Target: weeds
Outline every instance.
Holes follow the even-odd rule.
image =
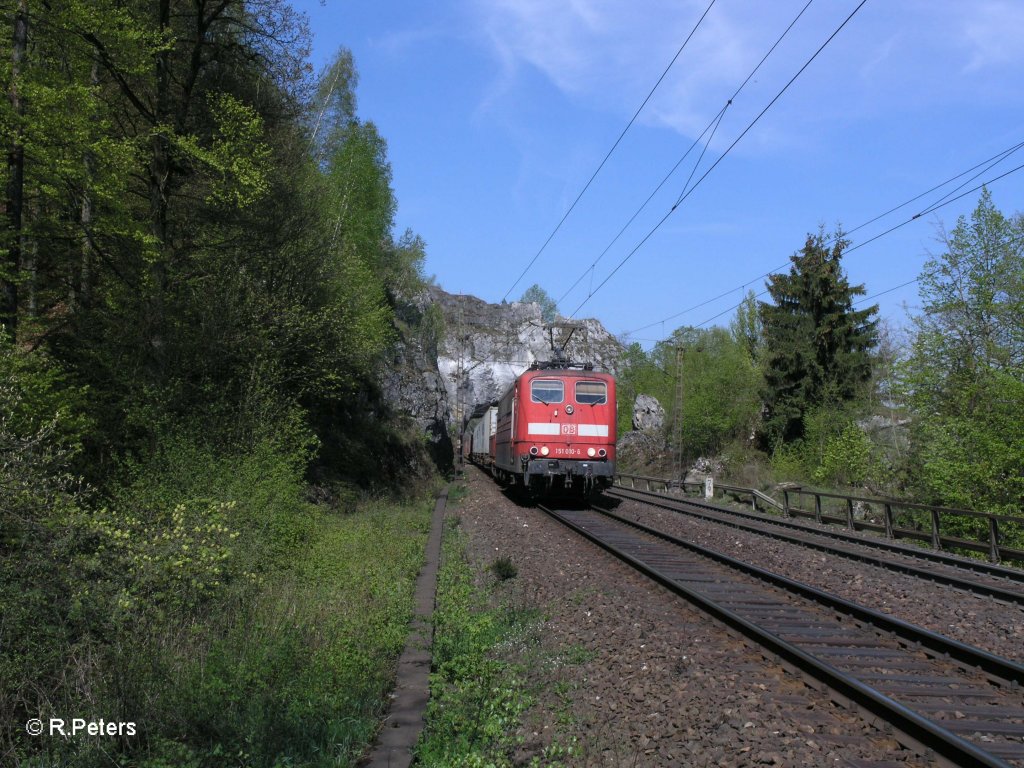
[[[465,535],[458,527],[446,527],[443,564],[439,575],[437,608],[435,615],[434,664],[426,728],[417,747],[418,764],[427,768],[447,768],[451,766],[492,766],[499,768],[520,764],[554,766],[562,765],[561,760],[576,753],[577,745],[548,744],[526,764],[520,732],[526,711],[537,702],[542,690],[531,688],[527,680],[527,670],[542,662],[546,654],[538,647],[539,629],[543,621],[539,610],[506,601],[496,606],[488,604],[488,593],[474,585],[474,576],[465,554]],[[509,558],[499,558],[488,569],[499,579],[514,578],[518,571]],[[559,723],[569,722],[567,698],[562,697],[566,715]]]
[[[516,566],[509,557],[503,556],[494,561],[490,566],[489,569],[499,581],[506,581],[515,578],[518,574],[518,570]]]
[[[485,608],[484,597],[474,586],[471,570],[465,558],[463,533],[449,526],[445,532],[443,565],[439,574],[437,608],[435,612],[434,669],[431,679],[431,699],[428,707],[426,728],[417,748],[419,764],[426,766],[511,766],[511,755],[519,742],[514,735],[520,716],[533,701],[526,691],[521,668],[496,657],[493,649],[523,628],[516,613]]]

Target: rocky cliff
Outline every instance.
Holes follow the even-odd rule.
[[[430,290],[430,300],[441,308],[445,321],[444,339],[438,350],[438,369],[445,387],[454,423],[460,423],[462,413],[468,413],[477,405],[492,402],[502,396],[513,380],[534,362],[553,359],[552,345],[564,346],[567,358],[579,363],[592,363],[596,369],[616,373],[623,346],[595,319],[572,320],[558,318],[553,329],[543,321],[540,307],[533,303],[512,303],[490,304],[472,296],[450,294],[434,286]]]
[[[432,285],[406,307],[408,317],[400,318],[400,332],[393,359],[383,375],[382,385],[388,402],[397,410],[410,416],[427,437],[432,455],[442,468],[450,458],[454,436],[448,429],[458,429],[464,415],[476,406],[500,398],[516,376],[526,370],[533,362],[553,359],[552,344],[564,345],[569,360],[593,363],[595,369],[616,373],[623,346],[595,319],[568,322],[561,317],[552,331],[543,320],[538,304],[510,303],[490,304],[472,296],[450,294]],[[423,319],[433,306],[443,319],[441,332],[435,337],[423,332]]]

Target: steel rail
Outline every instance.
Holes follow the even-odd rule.
[[[886,631],[896,634],[913,643],[919,643],[941,655],[947,655],[969,666],[975,667],[1003,680],[1020,685],[1024,684],[1024,665],[961,642],[803,583],[706,547],[692,543],[637,522],[622,517],[610,511],[591,505],[592,509],[609,518],[667,542],[713,560],[731,568],[849,615]]]
[[[931,751],[956,765],[1009,768],[1009,764],[859,680],[759,626],[628,553],[557,511],[539,504],[540,509],[668,589],[770,651],[804,674],[825,685],[847,700],[898,729],[914,746]],[[614,521],[741,571],[803,596],[929,648],[940,655],[946,653],[964,664],[978,667],[1003,680],[1019,682],[1024,679],[1024,670],[1022,666],[858,605],[705,548],[700,547],[597,508],[591,508]]]
[[[616,487],[604,490],[605,495],[648,503],[668,510],[692,515],[786,540],[790,540],[783,534],[748,527],[736,522],[724,520],[700,513],[692,509],[682,509],[671,504],[683,505],[790,530],[795,530],[933,563],[1018,583],[1024,586],[1024,570],[1008,568],[980,561],[969,560],[927,550],[914,548],[872,538],[864,538],[838,531],[813,528],[794,522],[755,515],[696,500],[686,499],[675,499],[658,492]],[[967,586],[961,586],[1009,602],[1024,604],[1024,594],[979,584],[983,588],[992,590],[992,594]],[[912,569],[912,566],[897,566],[881,559],[875,564],[895,570]],[[825,546],[800,540],[801,544],[814,548],[821,548]],[[921,571],[922,577],[942,581],[927,571]],[[843,551],[824,548],[845,556]],[[978,584],[965,580],[966,585]],[[863,556],[850,554],[855,559]]]

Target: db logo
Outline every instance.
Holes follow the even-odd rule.
[[[577,434],[577,425],[573,424],[561,424],[561,433],[564,435],[573,435]]]

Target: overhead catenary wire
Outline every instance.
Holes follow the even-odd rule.
[[[930,188],[843,233],[845,237],[882,219],[969,174],[975,173],[965,184],[975,179],[982,173],[993,168],[1024,147],[1024,142],[1019,142]],[[623,333],[628,336],[671,321],[756,283],[788,266],[789,260],[765,272],[719,294],[673,314]],[[893,229],[897,229],[935,210],[940,207],[962,197],[1019,169],[1018,167],[971,189],[951,200],[946,200],[952,192],[963,188],[962,184],[904,222]],[[858,249],[872,240],[850,247],[847,252]],[[833,243],[834,236],[825,241],[825,245]],[[887,230],[881,236],[894,230]],[[728,310],[735,309],[738,304]]]
[[[863,297],[852,303],[853,307],[903,288],[918,282],[926,277],[935,277],[942,270],[936,270],[930,273],[918,275],[917,277],[868,296]],[[996,246],[1012,246],[1020,243],[1024,243],[1024,235],[995,243]]]
[[[808,0],[782,33],[729,98],[719,112],[710,120],[701,133],[691,144],[675,164],[594,261],[563,294],[556,302],[561,303],[588,274],[592,275],[597,265],[675,173],[683,162],[702,141],[709,131],[712,131],[712,137],[724,117],[725,113],[805,13],[814,0]],[[711,142],[709,138],[684,187],[685,190]],[[592,284],[588,296],[593,294]]]
[[[987,186],[992,183],[1001,179],[1024,168],[1024,163],[972,188],[955,197],[945,201],[940,204],[931,206],[924,212],[917,214],[861,243],[846,249],[847,254],[881,238],[915,221],[927,213],[933,212]],[[732,312],[742,305],[742,301],[736,304],[698,324],[692,327],[701,328],[722,316]],[[920,280],[919,276],[904,285],[898,286],[892,290],[911,284]],[[755,295],[758,299],[768,293],[767,289]],[[775,271],[766,275],[775,274]]]
[[[702,132],[691,144],[684,154],[619,231],[612,240],[598,256],[590,266],[586,268],[571,286],[558,298],[556,303],[561,303],[588,274],[592,274],[596,266],[657,194],[686,158],[699,144],[710,129],[719,123],[729,105],[727,104],[705,128]]]
[[[868,0],[862,0],[814,53],[729,146],[691,187],[683,193],[679,199],[672,207],[589,295],[569,316],[574,317],[590,300],[640,249],[681,205],[701,184],[781,97],[839,33],[854,17]]]
[[[698,20],[686,38],[623,130],[559,222],[540,248],[501,299],[506,299],[536,262],[572,212],[638,117],[694,35],[714,5],[717,0],[711,0]]]

